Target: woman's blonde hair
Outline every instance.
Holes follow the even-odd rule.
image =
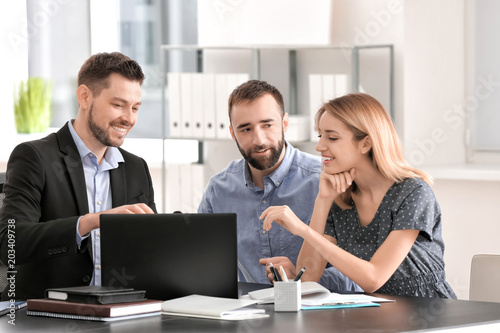
[[[352,93],[329,101],[322,106],[317,113],[315,119],[315,123],[317,130],[321,116],[327,112],[343,122],[352,132],[356,141],[361,140],[367,136],[370,137],[372,147],[369,155],[375,167],[387,178],[395,182],[399,182],[409,178],[419,178],[432,185],[432,179],[430,175],[409,165],[405,160],[403,155],[400,141],[389,115],[381,104],[374,98],[369,95],[362,93]],[[342,208],[352,207],[352,198],[351,194],[355,183],[335,201]]]

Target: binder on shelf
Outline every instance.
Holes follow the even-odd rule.
[[[191,138],[193,134],[192,127],[192,122],[193,106],[192,99],[193,91],[192,89],[193,73],[181,73],[180,78],[180,84],[181,108],[180,112],[181,126],[180,137],[185,138]]]
[[[215,90],[216,120],[217,124],[216,137],[220,139],[231,139],[229,128],[230,123],[228,113],[228,103],[229,97],[233,90],[239,85],[249,80],[249,75],[246,73],[228,73],[226,74],[215,74]]]
[[[289,115],[289,122],[288,129],[286,135],[288,141],[295,142],[299,142],[308,141],[310,136],[309,129],[310,131],[309,120],[309,116],[305,115]]]
[[[167,75],[167,91],[168,101],[169,129],[169,137],[181,137],[181,117],[180,84],[180,73],[169,72]]]
[[[335,76],[336,75],[330,74],[323,74],[322,77],[322,97],[321,99],[323,103],[328,101],[336,97]]]
[[[180,191],[176,193],[180,196],[180,211],[184,213],[191,213],[196,212],[196,209],[193,209],[192,204],[192,181],[191,168],[191,164],[181,164],[179,173],[180,177]]]
[[[202,78],[203,84],[202,96],[203,104],[204,138],[209,139],[216,139],[216,113],[215,90],[215,79],[214,74],[209,73],[205,73]]]
[[[240,73],[238,74],[237,75],[237,86],[238,86],[250,80],[250,77],[248,73]],[[236,87],[236,86],[234,87],[235,89]]]
[[[169,190],[166,199],[166,212],[182,211],[180,193],[181,188],[180,179],[181,175],[180,174],[180,165],[178,164],[169,163],[166,167],[166,182],[165,187]]]
[[[226,87],[227,91],[226,110],[227,110],[227,102],[231,93],[235,89],[241,84],[249,80],[249,74],[245,73],[230,73],[232,74],[227,74],[226,78],[226,82],[227,86]],[[229,128],[230,122],[228,112],[229,111],[226,111],[227,123],[228,128],[227,133],[227,138],[231,139],[231,134],[230,136]]]
[[[216,138],[220,139],[224,139],[231,138],[228,126],[229,125],[228,108],[227,106],[228,104],[229,93],[228,92],[226,74],[215,74],[215,87],[216,125]]]
[[[339,97],[345,95],[350,91],[350,87],[349,76],[346,74],[336,74],[335,77],[335,97]]]
[[[309,121],[310,131],[310,141],[314,142],[318,142],[318,134],[316,129],[315,120],[315,116],[317,112],[322,104],[323,100],[323,89],[322,74],[309,74],[309,115],[310,123]]]
[[[191,193],[192,211],[197,211],[198,207],[201,202],[203,195],[205,187],[204,174],[204,165],[195,163],[190,165],[191,167],[192,189]]]
[[[192,137],[198,139],[204,138],[204,109],[203,96],[204,84],[203,80],[204,74],[200,73],[193,73],[192,76],[191,94],[192,102]]]
[[[310,141],[317,142],[318,140],[318,134],[315,125],[315,116],[322,104],[332,99],[345,95],[350,92],[349,85],[350,83],[348,74],[309,74],[309,99]]]

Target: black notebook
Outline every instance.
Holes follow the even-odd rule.
[[[46,297],[50,299],[62,300],[64,301],[91,304],[107,304],[129,302],[139,301],[145,299],[145,290],[135,290],[132,288],[126,288],[103,286],[76,286],[78,287],[54,288],[46,289]]]

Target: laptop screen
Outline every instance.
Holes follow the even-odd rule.
[[[102,286],[120,286],[146,291],[146,297],[150,299],[166,300],[193,294],[232,298],[238,298],[236,214],[180,214],[101,214],[100,219]]]

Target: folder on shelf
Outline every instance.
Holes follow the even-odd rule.
[[[191,195],[191,200],[192,210],[190,211],[196,212],[200,203],[202,199],[205,187],[204,174],[204,165],[202,164],[195,163],[190,165],[191,167],[192,188]]]
[[[315,117],[317,112],[322,105],[330,100],[347,94],[350,90],[350,85],[349,76],[346,74],[309,74],[309,108],[310,130],[310,141],[317,142],[318,140],[318,134],[315,125]]]
[[[346,74],[336,74],[335,77],[335,97],[339,97],[345,95],[350,92],[350,87],[349,76]]]
[[[166,212],[182,211],[181,208],[181,204],[180,191],[181,187],[180,180],[181,175],[180,174],[180,165],[171,163],[166,165],[166,183],[165,185],[169,192],[166,195]]]
[[[180,210],[184,213],[192,213],[197,211],[193,210],[192,203],[192,185],[191,164],[181,164],[179,172],[180,180],[180,190],[176,194],[180,196]]]
[[[299,115],[295,114],[293,115],[289,115],[289,122],[288,129],[286,135],[288,141],[295,142],[299,142],[308,141],[310,136],[309,130],[310,130],[309,122],[310,120],[308,115]]]
[[[167,74],[167,88],[168,104],[169,128],[168,137],[180,137],[181,133],[181,112],[180,89],[180,74],[171,72]]]
[[[231,138],[230,133],[228,126],[229,125],[228,108],[228,100],[230,93],[228,93],[227,82],[226,74],[215,74],[215,87],[216,125],[216,138],[220,139],[224,139]]]
[[[237,86],[238,86],[250,80],[250,77],[248,73],[240,73],[235,75],[237,75]],[[235,85],[235,87],[233,89],[237,87]]]
[[[249,75],[246,73],[228,73],[224,74],[215,74],[215,94],[216,116],[217,127],[216,132],[216,137],[220,139],[231,139],[229,128],[228,104],[229,96],[235,88],[249,79]]]
[[[226,75],[226,81],[227,87],[226,85],[227,93],[227,99],[228,101],[230,95],[234,89],[235,89],[241,84],[249,80],[249,74],[245,73],[231,73]],[[226,112],[227,118],[228,126],[230,125],[229,120],[228,112]],[[228,138],[231,138],[229,131],[229,127],[228,130]],[[227,108],[227,102],[226,100],[226,110]]]
[[[204,138],[208,139],[212,139],[216,138],[216,112],[215,89],[215,79],[214,74],[209,73],[205,73],[202,77],[203,83],[202,99],[203,103]]]
[[[193,133],[192,128],[192,109],[193,111],[192,94],[193,96],[192,83],[193,73],[181,73],[180,77],[180,81],[181,109],[180,115],[181,123],[181,128],[180,133],[182,138],[191,138]]]
[[[328,101],[336,97],[335,84],[335,75],[331,74],[323,74],[322,77],[322,97],[321,99],[323,103]]]
[[[203,95],[204,85],[203,78],[204,74],[200,73],[193,73],[192,76],[191,94],[192,102],[192,137],[198,139],[204,139],[204,112]]]
[[[310,141],[314,142],[318,142],[318,133],[316,129],[315,118],[316,114],[323,102],[323,82],[321,74],[309,74],[309,112],[310,124],[309,122],[310,130]]]

